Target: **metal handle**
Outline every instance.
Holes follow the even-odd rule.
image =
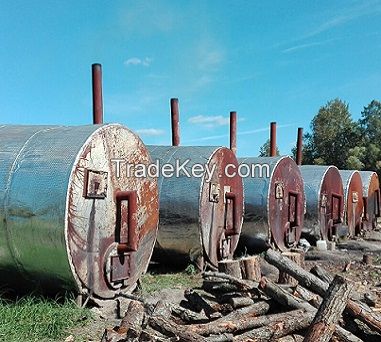
[[[117,207],[117,216],[116,235],[119,230],[119,239],[118,243],[117,250],[119,254],[135,251],[138,249],[138,240],[137,217],[137,191],[118,191],[115,195]],[[126,221],[125,213],[122,212],[122,201],[128,201],[127,220],[127,229],[123,229],[123,221]]]
[[[226,200],[230,200],[232,202],[233,210],[233,228],[230,230],[226,230],[225,232],[225,236],[237,235],[239,231],[240,222],[238,222],[240,216],[238,211],[239,209],[237,204],[236,195],[232,192],[226,192],[225,194],[225,198]]]

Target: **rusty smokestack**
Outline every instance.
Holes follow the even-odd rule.
[[[302,161],[303,153],[302,155],[303,141],[303,128],[299,127],[298,130],[297,140],[296,155],[296,161],[297,165],[302,165]]]
[[[179,146],[180,144],[180,137],[179,116],[179,110],[178,99],[176,98],[171,98],[170,102],[171,112],[171,116],[172,136],[172,146]]]
[[[96,64],[92,64],[92,81],[93,103],[93,124],[102,124],[103,122],[103,109],[102,86],[102,68],[101,64],[95,63]]]
[[[277,153],[276,152],[276,146],[277,148],[276,139],[276,122],[271,122],[270,127],[270,157],[275,157]]]
[[[237,114],[235,111],[231,111],[230,114],[230,148],[235,155],[237,152]]]

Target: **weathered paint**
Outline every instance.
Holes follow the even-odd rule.
[[[291,157],[284,157],[246,158],[239,158],[240,164],[255,165],[269,165],[269,177],[260,177],[258,168],[257,167],[255,177],[244,177],[245,201],[245,217],[240,242],[240,249],[247,249],[249,252],[257,250],[267,245],[271,245],[283,251],[296,246],[300,238],[302,228],[304,219],[304,201],[303,182],[299,168]]]
[[[362,184],[361,177],[358,171],[350,170],[340,170],[340,174],[342,179],[344,191],[344,223],[347,225],[348,229],[349,236],[352,237],[359,234],[361,230],[362,217],[363,211],[363,199],[362,195],[363,189]]]
[[[157,233],[158,215],[158,198],[157,183],[156,179],[129,177],[123,172],[117,178],[112,158],[119,158],[134,163],[150,163],[150,158],[146,148],[137,136],[121,125],[90,126],[73,127],[59,126],[4,126],[0,128],[0,232],[0,278],[3,285],[12,282],[18,284],[26,283],[32,287],[41,287],[48,290],[75,289],[81,293],[102,298],[110,298],[134,288],[139,277],[147,268]],[[137,192],[136,234],[139,238],[137,252],[117,253],[120,236],[118,232],[116,193],[130,190]],[[111,281],[121,276],[128,278],[121,281]],[[120,226],[126,225],[121,218]]]
[[[367,231],[375,229],[377,226],[377,218],[380,217],[380,190],[379,179],[377,173],[372,171],[359,171],[362,180],[363,188],[363,194],[364,210],[362,224],[362,229]]]
[[[334,166],[310,165],[302,165],[300,168],[304,183],[304,190],[306,201],[306,213],[304,223],[303,233],[312,235],[319,239],[332,239],[332,235],[336,235],[343,222],[344,214],[344,192],[341,177],[338,169]]]
[[[216,265],[219,260],[232,257],[237,245],[243,218],[243,188],[242,179],[237,175],[230,178],[225,175],[225,168],[229,163],[238,167],[237,159],[232,151],[224,147],[158,146],[148,146],[152,158],[159,161],[160,165],[171,164],[175,166],[177,161],[181,164],[187,160],[189,161],[185,168],[189,173],[194,164],[208,165],[211,170],[216,165],[215,171],[209,181],[204,173],[201,177],[187,177],[183,172],[177,177],[166,178],[162,176],[159,177],[160,209],[160,224],[158,237],[154,255],[155,260],[166,262],[185,264],[190,261],[196,261],[202,255],[211,265]],[[226,193],[231,193],[235,195],[235,199],[227,198]],[[236,211],[233,216],[234,206]]]

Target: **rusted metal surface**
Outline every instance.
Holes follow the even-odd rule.
[[[237,150],[237,114],[235,111],[231,111],[233,112],[230,112],[230,148],[236,156]]]
[[[180,144],[180,133],[179,114],[179,110],[178,99],[173,97],[170,101],[171,113],[171,118],[172,138],[172,146],[179,146]]]
[[[302,155],[303,143],[303,128],[298,127],[297,143],[296,156],[296,161],[297,165],[302,165],[302,161],[303,153]]]
[[[232,164],[238,167],[237,159],[230,149],[219,147],[194,147],[148,146],[152,158],[159,161],[160,165],[167,164],[176,165],[177,160],[181,165],[184,161],[189,160],[185,168],[189,173],[194,164],[206,165],[211,169],[215,166],[215,171],[208,182],[205,173],[201,178],[195,177],[188,177],[182,172],[176,177],[159,177],[160,206],[160,224],[158,237],[154,255],[155,260],[166,262],[186,264],[190,261],[197,261],[202,255],[208,263],[216,265],[219,260],[232,257],[237,245],[243,218],[243,187],[242,180],[238,175],[230,178],[225,175],[225,165]]]
[[[80,293],[100,298],[112,298],[120,292],[127,292],[134,288],[139,277],[147,268],[157,234],[158,214],[158,197],[157,180],[127,176],[123,168],[118,178],[111,158],[119,158],[132,163],[150,164],[150,158],[147,150],[139,138],[129,130],[119,125],[90,126],[77,127],[55,126],[3,126],[0,130],[0,277],[2,285],[12,280],[17,284],[27,283],[34,287],[40,287],[54,290],[76,288]],[[127,204],[132,206],[126,213],[121,205],[125,205],[125,191],[136,192],[137,206],[133,207],[133,198]],[[118,251],[119,243],[125,243],[131,247],[128,251]],[[121,209],[119,220],[116,214]],[[135,228],[134,232],[127,231],[131,228]],[[10,273],[15,277],[8,277]]]
[[[362,229],[367,231],[375,229],[377,226],[377,220],[380,216],[380,190],[379,179],[377,173],[372,171],[359,171],[362,180],[363,188],[363,196],[364,210],[362,224]]]
[[[102,86],[102,68],[101,64],[92,64],[92,81],[93,103],[93,124],[102,124],[103,122],[103,109]]]
[[[277,151],[276,133],[276,122],[271,122],[270,127],[270,157],[274,157],[277,155]]]
[[[352,237],[359,234],[361,230],[362,217],[363,211],[363,199],[362,195],[363,189],[361,177],[358,171],[350,170],[340,170],[340,174],[342,179],[344,191],[344,222],[348,228],[349,236]]]
[[[302,165],[300,168],[304,183],[304,189],[306,201],[306,211],[303,232],[307,234],[312,235],[319,239],[331,240],[333,235],[337,234],[342,225],[344,217],[344,192],[341,177],[338,169],[334,166],[308,165]]]
[[[255,177],[244,177],[245,199],[245,217],[240,240],[240,249],[247,249],[249,252],[254,251],[269,245],[272,245],[279,249],[284,251],[297,245],[300,237],[304,219],[304,202],[303,181],[298,167],[291,157],[281,157],[249,158],[239,158],[240,164],[255,165],[269,165],[269,177],[264,173],[263,178],[259,174],[259,168],[256,168]]]

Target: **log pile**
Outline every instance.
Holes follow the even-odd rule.
[[[144,341],[230,341],[236,342],[251,341],[261,342],[266,341],[290,342],[294,341],[315,342],[331,341],[340,342],[381,341],[381,316],[367,305],[364,296],[355,293],[353,283],[339,275],[331,275],[320,267],[309,272],[303,268],[300,258],[293,254],[291,258],[269,249],[263,257],[267,262],[278,268],[280,275],[280,281],[276,283],[260,276],[260,256],[233,261],[221,262],[217,272],[204,272],[202,288],[185,290],[182,303],[166,303],[159,301],[154,305],[148,305],[138,301],[132,301],[119,327],[105,331],[101,342]]]

